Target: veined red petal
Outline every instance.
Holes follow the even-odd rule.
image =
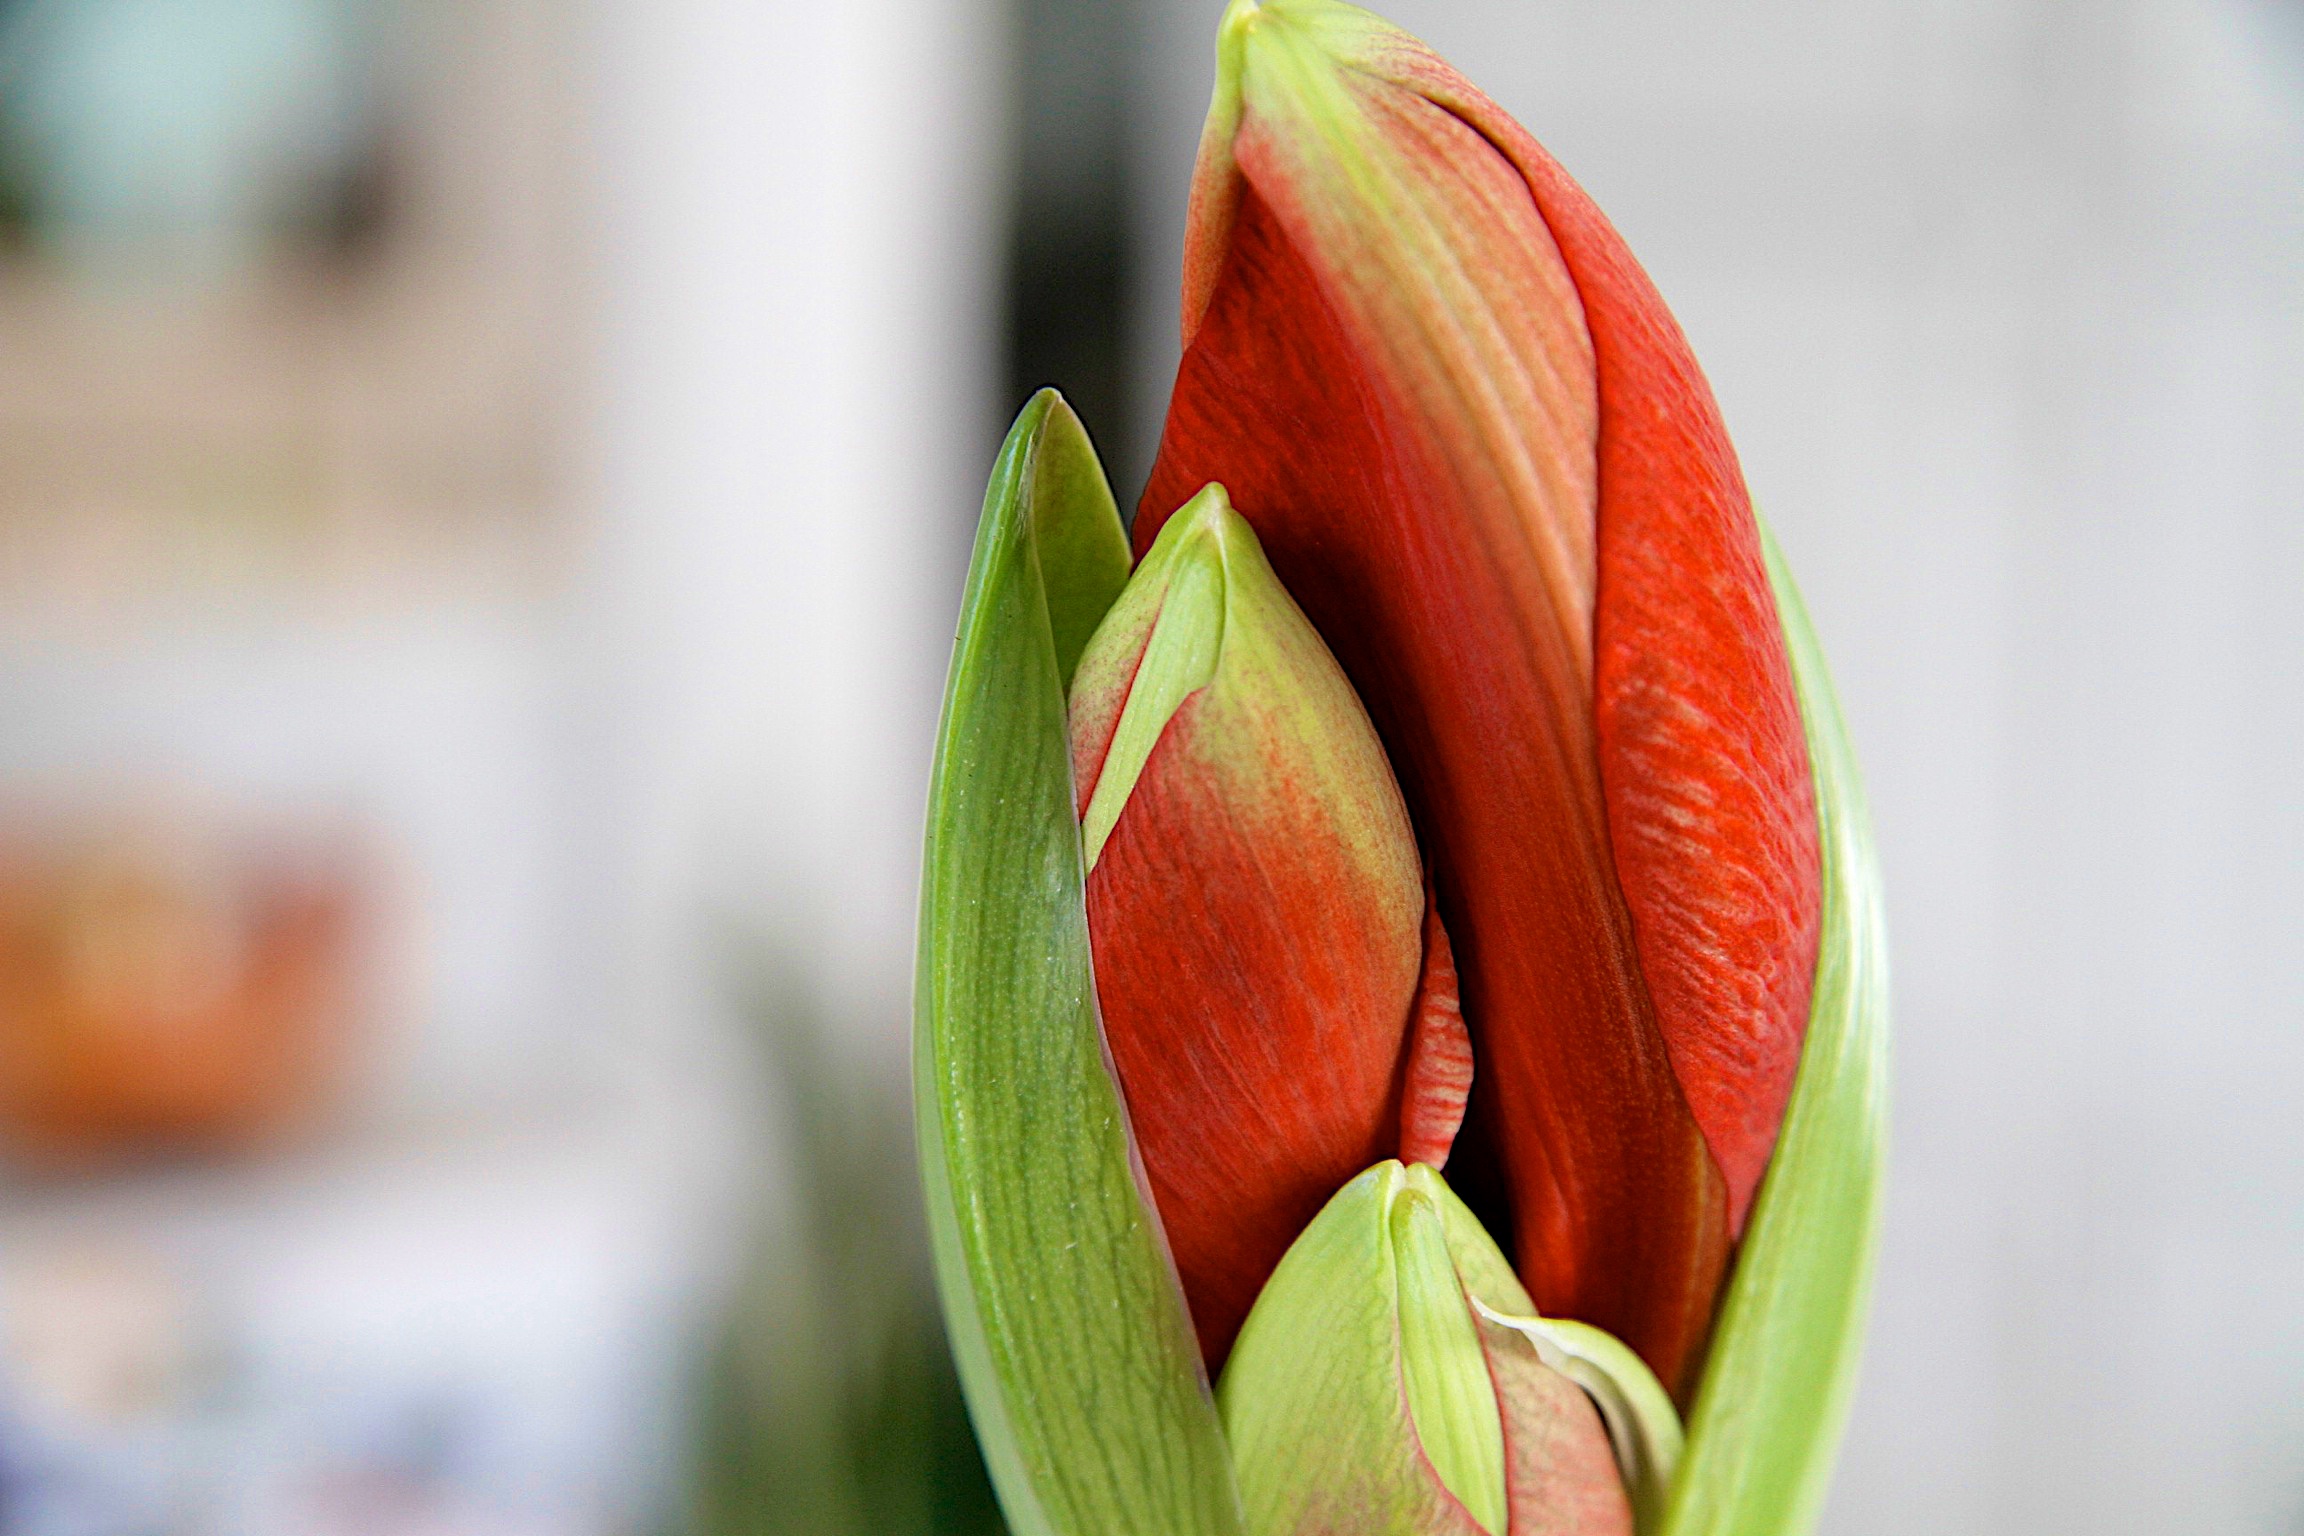
[[[1197,183],[1186,305],[1187,349],[1135,535],[1141,547],[1189,490],[1220,477],[1361,693],[1399,771],[1454,943],[1480,1074],[1475,1086],[1511,1189],[1518,1265],[1543,1311],[1593,1322],[1631,1343],[1678,1392],[1690,1387],[1726,1259],[1729,1196],[1679,1081],[1643,972],[1634,915],[1618,883],[1595,712],[1594,609],[1609,463],[1601,366],[1569,266],[1519,168],[1461,114],[1406,83],[1400,56],[1445,71],[1417,46],[1346,7],[1273,5],[1235,14],[1227,26],[1306,26],[1312,47],[1239,46],[1234,97],[1218,97]]]
[[[1732,1228],[1739,1233],[1774,1144],[1805,1036],[1820,928],[1820,869],[1812,779],[1779,618],[1765,575],[1751,501],[1716,402],[1679,326],[1649,278],[1599,208],[1525,129],[1425,49],[1401,48],[1386,59],[1401,82],[1469,123],[1522,174],[1580,294],[1595,357],[1599,406],[1598,592],[1594,654],[1598,749],[1613,852],[1659,1027],[1693,1112],[1728,1183]]]

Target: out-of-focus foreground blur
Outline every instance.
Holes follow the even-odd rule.
[[[982,476],[1009,411],[1041,382],[1079,402],[1129,503],[1149,462],[1171,369],[1184,186],[1208,82],[1216,0],[0,0],[0,1536],[993,1530],[923,1286],[903,1081],[918,820],[941,671]],[[1391,8],[1526,121],[1613,214],[1688,327],[1833,653],[1881,827],[1898,972],[1896,1157],[1872,1345],[1827,1531],[2296,1531],[2304,1512],[2304,804],[2289,766],[2304,725],[2304,20],[2295,0],[1396,1]]]

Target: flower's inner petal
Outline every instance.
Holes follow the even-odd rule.
[[[1474,1075],[1474,1056],[1462,1014],[1453,952],[1436,905],[1428,894],[1424,924],[1424,960],[1410,1027],[1410,1052],[1402,1100],[1400,1161],[1443,1169],[1465,1116]]]

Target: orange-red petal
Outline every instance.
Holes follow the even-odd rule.
[[[1399,1161],[1443,1169],[1464,1120],[1475,1071],[1472,1048],[1462,1014],[1458,978],[1451,945],[1436,906],[1428,896],[1423,928],[1423,965],[1411,1018],[1409,1051],[1402,1097]]]
[[[1764,572],[1752,504],[1717,404],[1682,331],[1647,275],[1597,206],[1523,127],[1427,52],[1399,53],[1400,80],[1471,124],[1522,175],[1578,289],[1594,353],[1599,410],[1598,586],[1594,651],[1599,760],[1614,857],[1659,1027],[1694,1115],[1728,1183],[1732,1227],[1739,1232],[1775,1141],[1805,1035],[1820,927],[1820,869],[1811,774],[1779,618]]]

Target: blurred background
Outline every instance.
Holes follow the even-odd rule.
[[[1216,0],[0,0],[0,1532],[6,1536],[995,1530],[923,1289],[903,1075],[917,835],[936,700],[983,473],[1009,413],[1036,384],[1063,386],[1101,439],[1125,505],[1148,469],[1172,369],[1184,187],[1207,89]],[[1685,322],[1832,650],[1883,839],[1898,972],[1896,1149],[1878,1311],[1828,1532],[2304,1531],[2304,616],[2304,7],[2291,0],[1394,0],[1391,8],[1531,126],[1610,211]]]

